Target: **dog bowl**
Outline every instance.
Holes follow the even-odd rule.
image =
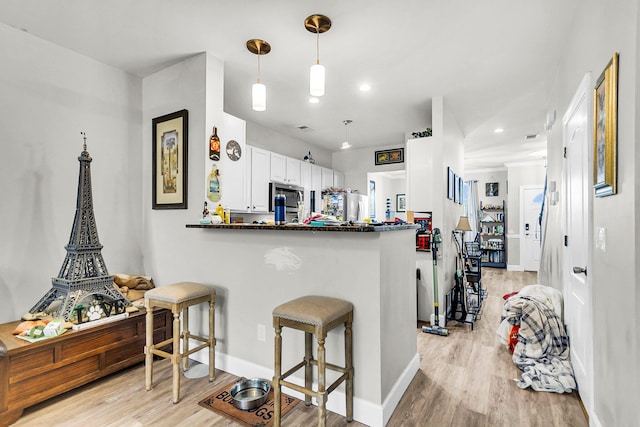
[[[231,387],[230,394],[234,401],[234,405],[237,409],[244,410],[250,410],[259,407],[264,403],[271,388],[271,384],[268,380],[259,378],[249,379],[242,378]]]

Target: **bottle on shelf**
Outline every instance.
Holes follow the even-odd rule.
[[[217,134],[217,129],[214,125],[212,132],[212,135],[210,136],[209,145],[209,158],[214,161],[220,161],[220,140]]]

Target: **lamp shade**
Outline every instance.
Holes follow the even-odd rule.
[[[264,84],[258,83],[254,83],[252,86],[252,109],[256,111],[266,111],[266,88]]]
[[[460,216],[459,221],[455,229],[455,230],[460,231],[472,231],[472,229],[468,220],[468,217],[464,216]]]
[[[325,92],[325,67],[319,63],[314,65],[310,69],[310,95],[315,96],[323,96]]]

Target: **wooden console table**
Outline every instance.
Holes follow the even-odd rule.
[[[144,360],[145,330],[145,310],[142,308],[125,319],[78,331],[70,330],[57,337],[33,343],[14,337],[11,333],[20,322],[12,322],[0,325],[0,426],[7,426],[17,421],[25,408],[53,397]],[[159,310],[154,312],[154,342],[162,341],[172,336],[172,319],[171,312],[167,310]]]

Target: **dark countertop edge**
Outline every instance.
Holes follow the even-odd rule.
[[[186,228],[217,229],[250,230],[277,230],[300,231],[345,232],[378,232],[395,231],[411,229],[418,229],[419,225],[412,224],[398,225],[387,225],[377,226],[365,225],[343,226],[326,225],[324,226],[315,226],[296,224],[279,225],[269,224],[243,224],[186,224]]]

